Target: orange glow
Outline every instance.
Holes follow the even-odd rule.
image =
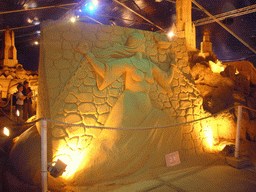
[[[238,75],[239,73],[240,72],[236,69],[235,75]]]
[[[214,139],[213,138],[213,134],[212,129],[208,128],[206,128],[205,130],[204,128],[204,133],[208,147],[211,148],[213,147],[213,143]]]
[[[215,117],[212,117],[202,122],[203,129],[202,130],[203,145],[209,150],[214,151],[221,151],[226,145],[228,141],[235,139],[236,130],[235,130],[231,128],[235,126],[235,124],[232,119],[232,115],[230,114],[221,114]]]
[[[33,21],[33,19],[32,21],[29,17],[27,20],[27,22],[31,24]]]
[[[220,143],[222,144],[219,144],[215,146],[214,145],[214,150],[217,151],[221,151],[225,148],[226,144],[224,143]]]
[[[67,149],[63,150],[65,149],[60,149],[57,154],[53,160],[53,161],[57,161],[58,158],[60,160],[67,165],[66,170],[63,174],[62,177],[63,177],[66,179],[67,179],[71,178],[74,174],[75,172],[79,170],[79,166],[84,159],[85,153],[86,155],[86,150],[83,151],[81,150],[74,151],[70,149],[65,148]]]
[[[213,73],[219,73],[225,70],[226,66],[221,64],[223,63],[222,62],[218,60],[217,59],[217,63],[215,63],[211,61],[209,61],[209,64],[211,69]]]

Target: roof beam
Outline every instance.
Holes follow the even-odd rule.
[[[216,18],[216,17],[211,14],[199,4],[194,0],[191,0],[195,5],[203,11],[216,22],[220,25],[232,35],[236,38],[247,47],[254,53],[256,54],[256,50],[255,50],[248,44],[244,41],[238,36],[227,27],[221,22],[217,19]]]
[[[133,10],[124,4],[120,2],[117,0],[112,0],[115,2],[127,9],[143,19],[149,23],[153,25],[164,32],[166,32],[166,30],[157,25],[146,18]]]
[[[238,9],[227,12],[220,14],[214,16],[216,19],[220,21],[225,19],[227,18],[239,16],[244,15],[251,13],[256,12],[256,4],[254,5],[253,5]],[[205,18],[194,21],[193,22],[195,25],[196,26],[204,25],[207,24],[215,22],[215,21],[212,17],[208,17],[206,18]]]

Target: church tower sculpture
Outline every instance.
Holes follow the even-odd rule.
[[[196,50],[196,35],[195,26],[192,22],[192,1],[190,0],[176,0],[176,18],[177,32],[177,36],[180,38],[185,38],[188,50],[188,51],[192,51]]]
[[[0,67],[6,67],[4,66],[10,67],[14,67],[18,64],[17,55],[17,51],[15,46],[14,37],[14,32],[7,27],[6,31],[5,31],[2,44],[2,48],[0,58]]]

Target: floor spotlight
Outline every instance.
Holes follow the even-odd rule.
[[[59,159],[55,162],[49,163],[47,169],[50,173],[50,175],[56,178],[62,175],[65,170],[67,166],[67,165],[60,160]]]

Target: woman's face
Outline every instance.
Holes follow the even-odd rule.
[[[140,44],[140,51],[141,53],[145,53],[145,44],[146,43],[142,42]]]
[[[138,52],[145,53],[145,37],[141,34],[136,34],[134,35],[129,37],[126,44],[128,46],[134,50],[134,52]]]

